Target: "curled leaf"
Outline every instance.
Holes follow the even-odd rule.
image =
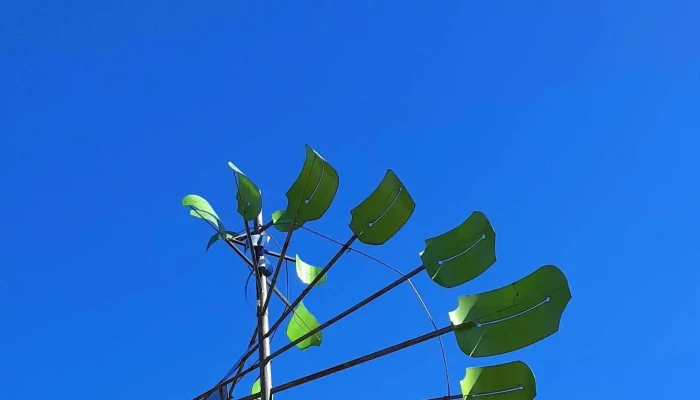
[[[215,226],[218,232],[223,233],[225,229],[219,217],[207,200],[200,196],[192,194],[184,197],[182,201],[182,205],[191,208],[190,215],[207,220]]]
[[[320,273],[322,270],[322,268],[316,267],[308,264],[301,260],[297,254],[296,257],[296,269],[297,275],[302,282],[308,285],[312,283]],[[322,278],[316,283],[317,286],[322,284],[327,281],[325,273]]]
[[[224,234],[218,233],[218,232],[213,235],[212,236],[207,244],[206,248],[207,252],[211,246],[219,240],[224,238]],[[226,231],[225,235],[226,239],[231,239],[237,235],[237,233],[232,231]]]

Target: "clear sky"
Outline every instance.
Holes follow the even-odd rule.
[[[565,1],[529,2],[457,1],[245,2],[239,1],[25,1],[0,3],[0,227],[0,397],[70,399],[189,399],[215,384],[242,352],[255,324],[252,284],[245,298],[246,267],[222,244],[204,253],[211,231],[179,205],[184,194],[197,193],[209,199],[230,228],[240,229],[228,161],[233,161],[262,188],[265,214],[286,206],[284,194],[302,166],[305,142],[311,145],[340,171],[340,191],[327,215],[308,226],[341,241],[349,237],[350,210],[370,193],[390,167],[402,178],[418,206],[406,227],[383,247],[356,246],[406,272],[418,266],[424,239],[452,229],[476,209],[485,212],[497,232],[498,262],[480,278],[456,289],[444,290],[421,274],[414,280],[439,325],[446,325],[459,295],[489,290],[513,282],[544,264],[557,264],[569,277],[573,297],[557,334],[529,348],[500,357],[473,360],[459,352],[453,336],[444,336],[454,394],[466,367],[523,359],[536,372],[540,399],[581,399],[688,398],[696,380],[700,333],[698,176],[700,65],[700,5],[693,1]],[[325,331],[323,347],[291,352],[273,362],[273,381],[278,384],[432,330],[411,290],[404,285],[362,311]],[[447,394],[438,344],[433,341],[279,395],[279,399],[358,398],[422,399]],[[316,288],[305,303],[324,321],[397,277],[391,271],[356,254],[348,254],[330,272],[327,285]],[[290,249],[312,264],[324,265],[338,246],[300,230]],[[277,349],[288,340],[280,333],[272,344]],[[239,395],[248,393],[251,377],[243,382]],[[303,288],[292,280],[291,298]],[[274,301],[273,316],[282,308]]]

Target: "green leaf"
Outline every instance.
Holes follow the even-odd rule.
[[[495,233],[484,213],[474,212],[467,220],[457,227],[444,234],[425,240],[426,246],[421,258],[431,279],[443,287],[454,287],[472,280],[480,275],[496,262],[495,247]]]
[[[282,232],[288,232],[290,228],[292,221],[291,217],[286,210],[276,210],[272,215],[272,220],[275,228]],[[296,226],[295,229],[299,227],[298,222],[294,221]]]
[[[462,394],[464,399],[471,398],[482,398],[492,400],[533,400],[536,396],[536,388],[534,375],[529,367],[524,363],[519,361],[489,367],[467,368],[465,378],[460,381]]]
[[[312,266],[302,261],[298,255],[296,255],[296,271],[299,278],[302,282],[308,285],[317,277],[322,270],[322,268]],[[322,278],[316,283],[316,287],[327,281],[325,273]]]
[[[224,231],[223,225],[219,217],[206,199],[197,195],[192,194],[184,197],[182,201],[182,206],[191,207],[190,214],[195,217],[204,219],[212,223],[220,233]]]
[[[238,212],[247,221],[255,219],[261,211],[262,207],[262,200],[260,191],[256,185],[239,169],[232,163],[228,162],[229,167],[234,171],[235,178],[237,182],[237,193],[236,197],[238,202]]]
[[[362,243],[376,245],[383,244],[396,234],[406,223],[415,209],[415,204],[405,187],[392,170],[387,170],[385,177],[380,184],[371,195],[351,211],[352,218],[350,228]]]
[[[209,213],[205,211],[195,210],[191,210],[189,214],[195,217],[204,219],[216,225],[216,229],[220,232],[224,232],[225,228],[221,220]]]
[[[549,265],[541,268],[521,280],[502,288],[480,294],[459,297],[459,304],[457,309],[449,313],[452,323],[456,326],[455,333],[460,349],[466,354],[472,357],[481,357],[502,354],[526,347],[551,335],[558,330],[562,314],[571,297],[566,277],[557,267]]]
[[[211,246],[222,237],[221,236],[219,233],[215,233],[210,239],[207,244],[206,248],[207,252]]]
[[[193,207],[198,210],[203,211],[213,216],[218,219],[218,216],[207,200],[202,197],[197,195],[192,194],[184,197],[182,201],[183,206]]]
[[[211,246],[220,239],[222,239],[223,234],[219,233],[215,233],[210,239],[206,247],[207,252]],[[226,233],[226,237],[227,239],[231,239],[237,235],[237,233],[232,231],[227,231]]]
[[[302,225],[306,222],[320,219],[330,207],[339,186],[339,178],[336,170],[314,150],[306,144],[306,156],[304,164],[300,173],[296,180],[287,192],[288,205],[286,211],[290,222],[296,214],[295,224]],[[274,225],[278,230],[284,226]]]
[[[295,310],[287,328],[287,335],[290,341],[294,342],[295,341],[319,326],[317,319],[308,311],[302,301]],[[302,350],[304,350],[311,346],[320,346],[322,339],[322,332],[318,332],[297,344],[296,346]]]
[[[251,390],[251,395],[253,395],[257,394],[261,392],[261,382],[259,377],[254,383]],[[256,400],[260,399],[260,397],[255,397],[254,400]]]

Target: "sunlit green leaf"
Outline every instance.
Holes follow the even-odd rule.
[[[184,197],[181,205],[192,208],[190,211],[190,215],[207,220],[220,232],[225,231],[219,217],[209,203],[209,202],[200,196],[191,194]]]
[[[495,247],[495,233],[484,213],[474,212],[467,220],[457,227],[444,234],[425,240],[426,248],[421,254],[421,258],[428,274],[434,281],[444,287],[454,287],[467,282],[477,277],[496,262]]]
[[[251,395],[253,395],[257,394],[261,392],[261,382],[259,377],[254,383],[251,390]],[[255,397],[254,400],[256,400],[260,399],[260,397]]]
[[[449,313],[452,324],[457,325],[455,333],[459,347],[466,354],[472,357],[490,356],[509,352],[528,346],[553,334],[558,330],[562,314],[571,297],[566,277],[557,267],[549,265],[542,267],[530,275],[508,286],[495,290],[479,294],[459,297],[459,304],[457,309]]]
[[[336,170],[314,150],[306,144],[306,155],[304,164],[299,175],[286,194],[288,200],[285,221],[295,221],[295,225],[302,225],[306,222],[316,220],[322,217],[329,208],[336,194],[339,184],[339,178]],[[275,224],[276,228],[280,230],[289,230],[289,225]]]
[[[290,228],[292,221],[291,215],[285,210],[276,210],[272,215],[272,220],[275,228],[282,232],[288,232]],[[295,221],[295,225],[296,225],[298,229],[299,223]]]
[[[302,261],[298,255],[296,255],[296,269],[297,275],[302,282],[308,285],[317,277],[322,270],[322,268],[312,266]],[[317,281],[316,285],[318,286],[327,281],[326,274],[324,274],[322,278]]]
[[[471,398],[481,398],[491,400],[531,400],[535,398],[536,394],[535,378],[530,368],[524,363],[520,361],[505,364],[487,367],[467,368],[465,378],[460,381],[462,394],[464,399]]]
[[[317,319],[308,311],[302,301],[294,311],[287,328],[287,335],[290,341],[295,341],[319,326]],[[322,339],[322,332],[318,332],[313,335],[305,339],[296,345],[299,349],[304,350],[311,346],[320,346]]]
[[[260,213],[262,206],[262,200],[259,188],[240,170],[233,163],[229,162],[228,165],[234,172],[237,185],[237,193],[236,197],[238,202],[238,212],[247,221],[255,219]]]
[[[218,216],[207,200],[202,197],[198,195],[191,194],[184,197],[182,201],[182,206],[190,206],[196,209],[207,212],[207,213],[212,215],[218,219]]]
[[[351,211],[352,218],[350,228],[362,243],[377,245],[385,243],[403,227],[412,214],[415,208],[415,204],[405,187],[392,170],[387,170],[384,179],[371,195]]]

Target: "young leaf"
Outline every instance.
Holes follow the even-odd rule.
[[[210,222],[215,226],[219,232],[225,231],[223,225],[218,216],[207,200],[197,195],[186,195],[182,201],[182,205],[187,207],[194,208],[190,211],[190,215],[198,218],[202,218]]]
[[[312,266],[302,261],[298,255],[296,255],[296,269],[297,275],[302,282],[308,285],[317,277],[322,270],[322,268]],[[325,274],[316,284],[317,286],[322,284],[328,281]]]
[[[287,328],[287,336],[292,342],[300,338],[319,326],[317,319],[308,311],[302,300],[294,312]],[[322,332],[318,332],[297,344],[296,346],[302,350],[304,350],[311,346],[320,346],[322,339]]]
[[[253,395],[257,394],[261,392],[261,382],[259,377],[254,383],[251,390],[251,395]],[[255,397],[254,400],[256,400],[260,399],[260,397]]]

